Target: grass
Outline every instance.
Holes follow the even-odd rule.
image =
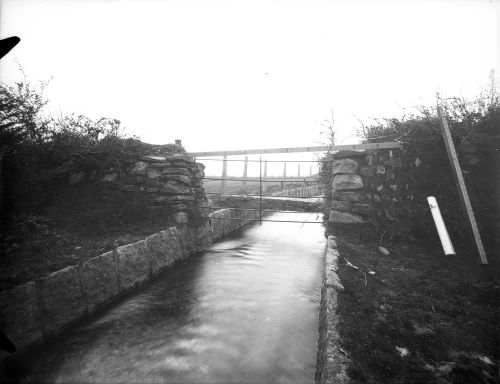
[[[81,263],[88,259],[113,249],[117,246],[135,242],[175,224],[172,219],[172,213],[168,207],[150,207],[143,193],[122,192],[118,188],[99,184],[85,184],[85,185],[58,187],[50,192],[50,202],[31,215],[21,215],[4,224],[0,233],[0,291],[30,281],[40,278],[60,269]],[[245,188],[239,181],[227,181],[226,193],[248,193],[255,194],[259,192],[259,182],[249,182]],[[220,181],[203,180],[207,192],[220,192]],[[281,189],[280,183],[268,186],[267,194]]]
[[[0,291],[31,280],[35,280],[60,269],[81,263],[88,259],[125,244],[135,242],[175,224],[172,219],[172,212],[166,207],[149,207],[142,193],[126,193],[114,188],[91,184],[54,190],[51,203],[35,214],[18,216],[4,225],[0,236]]]
[[[444,256],[440,247],[422,243],[401,241],[386,245],[392,254],[385,256],[378,252],[378,242],[344,235],[339,237],[339,249],[343,260],[339,266],[339,275],[345,288],[339,299],[340,333],[344,350],[351,360],[349,375],[353,383],[495,383],[499,381],[500,301],[499,257],[490,260],[490,266],[479,265],[478,257],[473,251],[460,253],[456,256]],[[348,265],[346,259],[359,269],[355,269]]]

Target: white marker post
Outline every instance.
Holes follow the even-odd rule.
[[[437,202],[435,197],[431,196],[426,198],[427,199],[439,236],[445,255],[454,255],[456,254],[452,244],[447,230],[444,222]]]

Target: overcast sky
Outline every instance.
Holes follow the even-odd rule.
[[[9,83],[19,78],[19,63],[31,82],[52,78],[47,90],[51,110],[82,113],[95,118],[103,116],[119,118],[128,131],[151,143],[167,143],[180,138],[189,151],[318,145],[323,141],[321,121],[330,117],[330,109],[334,109],[337,143],[354,143],[358,117],[369,123],[369,118],[398,115],[417,104],[434,104],[436,90],[445,95],[474,95],[487,84],[491,69],[499,73],[500,2],[496,1],[290,1],[168,0],[164,1],[78,0],[2,0],[1,5],[0,38],[18,35],[22,41],[0,64],[0,80]]]

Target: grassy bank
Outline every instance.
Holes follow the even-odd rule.
[[[0,290],[7,289],[24,282],[37,279],[68,266],[77,264],[119,246],[143,239],[147,236],[165,229],[174,224],[168,207],[149,207],[142,193],[121,192],[118,187],[95,184],[62,187],[53,191],[51,202],[35,213],[23,213],[12,218],[3,225],[0,240]]]
[[[456,256],[445,256],[439,247],[420,242],[399,241],[386,245],[392,254],[385,256],[378,252],[378,242],[343,235],[339,240],[339,248],[342,259],[339,268],[339,275],[346,290],[339,297],[340,331],[344,351],[351,360],[349,375],[353,383],[495,383],[499,381],[500,301],[500,282],[498,257],[488,266],[479,265],[475,251],[461,252]]]

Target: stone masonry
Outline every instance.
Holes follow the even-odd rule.
[[[103,168],[91,172],[78,169],[71,161],[64,164],[55,171],[60,177],[67,177],[69,185],[77,185],[88,182],[98,182],[116,186],[126,193],[140,192],[146,194],[151,206],[168,206],[172,211],[177,222],[183,224],[187,223],[188,219],[187,212],[200,205],[205,200],[202,182],[204,175],[204,165],[193,161],[191,157],[181,154],[173,154],[164,156],[142,156],[135,161],[131,161],[120,167]]]
[[[394,204],[401,200],[400,191],[401,187],[398,183],[398,174],[402,165],[399,150],[368,150],[366,151],[341,151],[333,155],[332,167],[331,198],[327,205],[329,221],[334,227],[340,228],[354,225],[375,224],[382,221],[397,221]]]
[[[94,312],[122,294],[138,286],[180,260],[202,250],[213,242],[248,223],[261,217],[258,211],[240,211],[230,208],[208,213],[208,220],[202,225],[198,227],[183,225],[172,227],[134,243],[118,247],[113,250],[92,258],[78,265],[70,266],[33,281],[0,292],[0,327],[5,334],[15,345],[19,353],[36,344],[48,339],[82,318]],[[1,380],[2,361],[7,357],[8,353],[0,350],[0,378]]]

